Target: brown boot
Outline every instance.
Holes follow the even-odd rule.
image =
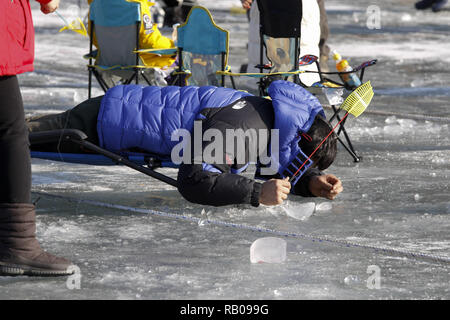
[[[72,263],[65,259],[50,254],[42,250],[35,236],[36,229],[35,220],[35,209],[33,204],[18,203],[16,204],[0,204],[0,276],[16,276],[20,275],[37,276],[62,276],[69,275],[74,273]]]

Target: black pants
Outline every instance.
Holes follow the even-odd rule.
[[[166,6],[171,7],[178,6],[179,4],[178,0],[163,0]],[[184,0],[183,3],[185,5],[191,6],[196,5],[197,0]]]
[[[27,126],[30,132],[48,131],[52,130],[67,129],[77,129],[82,131],[88,136],[87,141],[98,145],[99,143],[97,131],[97,118],[103,96],[92,98],[85,101],[73,108],[62,113],[31,117],[26,119]],[[61,141],[54,142],[56,143],[34,144],[31,146],[31,150],[36,151],[70,153],[81,153],[86,152],[81,147],[73,143]]]
[[[197,5],[197,0],[184,0],[180,7],[178,0],[163,0],[166,6],[165,11],[165,18],[164,25],[171,27],[175,23],[183,23],[186,19],[189,12],[193,6]]]
[[[28,132],[25,125],[23,103],[17,78],[16,76],[2,76],[0,79],[0,203],[29,203],[31,197],[30,193],[31,187],[31,167],[28,138]]]

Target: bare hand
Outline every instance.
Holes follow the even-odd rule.
[[[241,0],[242,6],[243,8],[248,10],[249,9],[251,8],[252,0]]]
[[[281,204],[285,200],[286,200],[290,191],[291,185],[287,178],[283,180],[279,179],[272,179],[263,183],[259,199],[259,203],[262,204],[271,206],[272,205],[277,205]]]
[[[313,176],[310,180],[309,184],[309,188],[312,194],[318,197],[322,197],[326,198],[330,200],[334,200],[338,194],[342,192],[343,190],[342,182],[335,176],[331,174],[327,174],[320,176]]]
[[[54,12],[59,6],[59,4],[60,0],[53,0],[46,4],[41,4],[41,12],[45,14],[48,14]]]

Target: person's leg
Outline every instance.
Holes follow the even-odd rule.
[[[164,4],[168,7],[173,7],[178,6],[179,3],[178,0],[163,0]]]
[[[184,23],[192,7],[198,5],[197,0],[186,0],[182,1],[172,0],[164,0],[165,6],[165,10],[164,27],[172,27],[173,24],[178,23]],[[181,1],[181,6],[180,4]]]
[[[423,0],[415,3],[415,5],[416,9],[421,10],[428,9],[432,7],[434,3],[442,1],[440,0]]]
[[[259,9],[255,0],[251,6],[249,15],[250,17],[248,33],[247,60],[247,65],[246,72],[251,73],[258,73],[261,71],[255,66],[260,64],[260,31],[259,27],[260,15]],[[245,77],[241,80],[241,84],[245,85],[245,90],[258,95],[258,90],[257,79],[252,77]],[[264,48],[263,53],[263,64],[270,63],[266,55],[266,51]]]
[[[302,0],[302,14],[301,27],[300,50],[300,56],[309,55],[313,55],[319,57],[319,62],[321,58],[319,45],[321,38],[321,15],[319,5],[317,0]],[[320,81],[320,76],[316,73],[304,73],[299,75],[300,81],[307,86],[310,86],[314,83]],[[298,68],[307,71],[317,71],[316,63],[311,65],[302,66]]]
[[[22,99],[16,75],[15,76],[0,77],[0,203],[30,203],[31,177],[31,166],[28,143],[28,134],[24,122],[24,113]]]
[[[75,107],[68,112],[67,119],[68,117],[67,123],[68,127],[75,129],[81,130],[88,136],[87,140],[97,145],[98,145],[97,120],[102,100],[104,96],[100,96],[98,97],[92,98],[85,101]]]
[[[165,13],[163,25],[165,27],[172,27],[174,24],[182,22],[181,11],[178,0],[163,0],[163,1],[165,5],[164,9]]]
[[[85,101],[73,108],[62,113],[31,117],[26,119],[29,132],[34,132],[67,129],[77,129],[82,131],[88,136],[87,140],[98,145],[97,124],[97,118],[101,102],[103,96],[92,98]],[[37,151],[73,153],[79,153],[83,152],[77,144],[66,142],[56,142],[54,143],[48,143],[40,145],[35,145],[31,146],[31,149]]]
[[[437,12],[441,11],[446,4],[447,4],[448,0],[437,0],[439,1],[435,1],[435,2],[432,6],[432,10],[433,12]]]
[[[192,7],[198,5],[196,0],[184,0],[181,6],[181,16],[183,20],[184,21],[185,21]]]
[[[36,238],[35,210],[34,205],[30,203],[31,193],[31,164],[28,145],[28,132],[25,126],[23,104],[16,75],[0,77],[0,275],[13,276],[18,275],[32,275],[36,276],[51,275],[65,275],[72,274],[74,270],[70,270],[71,262],[65,259],[54,256],[42,250]]]
[[[328,60],[330,52],[330,49],[326,42],[327,42],[329,35],[329,30],[326,11],[325,8],[324,0],[317,0],[319,5],[320,13],[320,31],[321,33],[319,45],[320,53],[320,64],[322,72],[328,72],[329,70],[328,64]]]

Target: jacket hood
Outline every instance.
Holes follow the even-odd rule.
[[[301,150],[297,143],[301,140],[300,133],[308,131],[314,121],[315,117],[319,114],[325,118],[325,114],[319,100],[304,88],[294,83],[280,80],[272,82],[268,89],[268,93],[272,100],[274,111],[274,129],[279,129],[279,159],[276,159],[276,155],[272,155],[272,161],[278,162],[278,172],[281,174],[284,169],[294,160]]]

